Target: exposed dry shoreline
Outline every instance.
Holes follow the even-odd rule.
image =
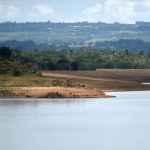
[[[135,91],[150,90],[150,85],[144,85],[140,83],[145,82],[150,82],[150,70],[143,70],[145,69],[137,70],[118,70],[108,69],[110,70],[90,71],[42,71],[43,77],[29,76],[14,78],[16,77],[3,77],[5,76],[0,77],[0,85],[1,83],[0,92],[0,98],[105,98],[109,97],[104,92],[128,91]]]
[[[130,91],[126,89],[122,90],[97,90],[99,89],[90,90],[82,88],[75,88],[57,87],[12,87],[14,88],[0,89],[2,91],[4,91],[4,94],[2,94],[1,93],[0,98],[105,98],[116,97],[114,96],[106,95],[105,92],[115,92]],[[137,89],[136,91],[142,91]],[[7,91],[7,95],[6,93]]]
[[[8,95],[1,95],[0,97],[2,98],[6,97],[4,98],[103,98],[112,97],[110,96],[105,95],[103,91],[99,90],[89,90],[82,88],[74,88],[56,87],[18,87],[19,88],[15,87],[7,89]]]

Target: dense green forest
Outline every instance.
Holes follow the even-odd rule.
[[[18,49],[12,49],[5,47],[1,47],[0,50],[0,73],[9,73],[17,76],[28,72],[32,73],[36,73],[39,70],[94,70],[98,68],[117,68],[121,69],[142,68],[150,68],[150,54],[147,54],[143,52],[145,51],[135,52],[129,52],[128,50],[122,51],[100,50],[86,50],[83,48],[79,50],[64,50],[60,51],[52,50],[44,50],[40,51],[36,50],[32,51],[22,51]]]

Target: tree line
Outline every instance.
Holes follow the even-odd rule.
[[[123,51],[101,50],[87,50],[83,48],[79,50],[65,50],[59,51],[51,49],[52,50],[40,50],[42,51],[37,50],[23,51],[19,49],[13,49],[6,47],[1,47],[0,50],[0,73],[10,73],[14,75],[20,75],[29,72],[34,73],[38,71],[39,70],[95,70],[99,68],[108,68],[131,69],[150,68],[150,54],[144,53],[144,51],[136,52],[131,52],[127,50]]]

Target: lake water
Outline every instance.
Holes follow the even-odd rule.
[[[141,83],[144,85],[150,85],[150,83]]]
[[[77,99],[6,99],[0,99],[0,150],[150,150],[150,91],[145,91],[143,92],[126,92],[108,93],[111,95],[115,95],[118,97],[116,98]]]

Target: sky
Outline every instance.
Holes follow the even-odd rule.
[[[16,22],[32,22],[36,21],[37,22],[41,21],[62,22],[79,22],[84,21],[93,22],[97,22],[99,21],[109,23],[117,22],[124,23],[134,23],[137,21],[143,21],[150,22],[150,0],[0,0],[0,22],[5,22],[9,21]]]

